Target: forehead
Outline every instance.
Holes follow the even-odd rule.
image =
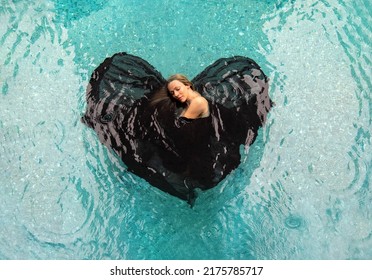
[[[183,86],[185,85],[181,82],[177,80],[173,80],[175,81],[171,81],[168,85],[168,89],[171,90],[175,89],[174,88]]]

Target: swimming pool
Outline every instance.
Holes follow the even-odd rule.
[[[371,129],[372,125],[371,110],[371,5],[367,0],[345,1],[338,0],[284,1],[172,1],[98,0],[91,1],[51,0],[12,1],[4,0],[0,12],[0,90],[0,259],[372,259]],[[126,172],[124,165],[100,143],[94,133],[79,122],[85,107],[85,88],[92,71],[105,57],[123,51],[145,58],[165,76],[179,71],[193,77],[218,58],[234,55],[249,56],[258,62],[271,80],[270,94],[276,104],[258,138],[248,151],[242,151],[242,164],[214,189],[201,193],[193,209],[185,203],[152,187],[142,179]]]

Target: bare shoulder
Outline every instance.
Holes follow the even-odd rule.
[[[198,96],[194,98],[192,102],[194,106],[199,106],[197,107],[201,106],[200,107],[208,106],[208,102],[207,101],[204,97],[200,96]]]
[[[201,96],[198,96],[193,99],[185,113],[184,117],[194,118],[205,117],[209,115],[209,107],[208,102],[205,98]]]

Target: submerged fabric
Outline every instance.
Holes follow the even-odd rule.
[[[82,120],[85,124],[94,129],[102,143],[119,155],[130,171],[146,180],[152,185],[170,194],[191,202],[194,198],[194,189],[199,188],[203,190],[214,187],[240,164],[240,144],[249,145],[253,143],[259,127],[263,125],[272,104],[268,94],[268,79],[257,64],[249,58],[238,56],[220,59],[208,67],[193,79],[194,88],[209,101],[210,117],[195,119],[180,118],[175,110],[162,110],[156,106],[151,106],[149,101],[154,93],[165,84],[165,80],[155,68],[141,58],[124,53],[118,53],[103,62],[92,74],[86,93],[87,108]]]

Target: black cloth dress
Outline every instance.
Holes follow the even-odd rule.
[[[240,146],[252,144],[260,127],[264,124],[272,103],[268,95],[268,79],[259,66],[250,58],[239,56],[219,59],[203,71],[192,80],[195,89],[208,100],[210,114],[207,118],[189,119],[179,116],[177,109],[162,110],[156,106],[150,106],[151,97],[167,82],[152,65],[140,58],[126,53],[117,53],[103,62],[92,74],[86,93],[87,107],[82,120],[87,126],[95,130],[101,142],[121,157],[129,171],[145,179],[152,185],[170,194],[190,202],[195,199],[194,192],[195,187],[204,190],[214,187],[240,164]]]

